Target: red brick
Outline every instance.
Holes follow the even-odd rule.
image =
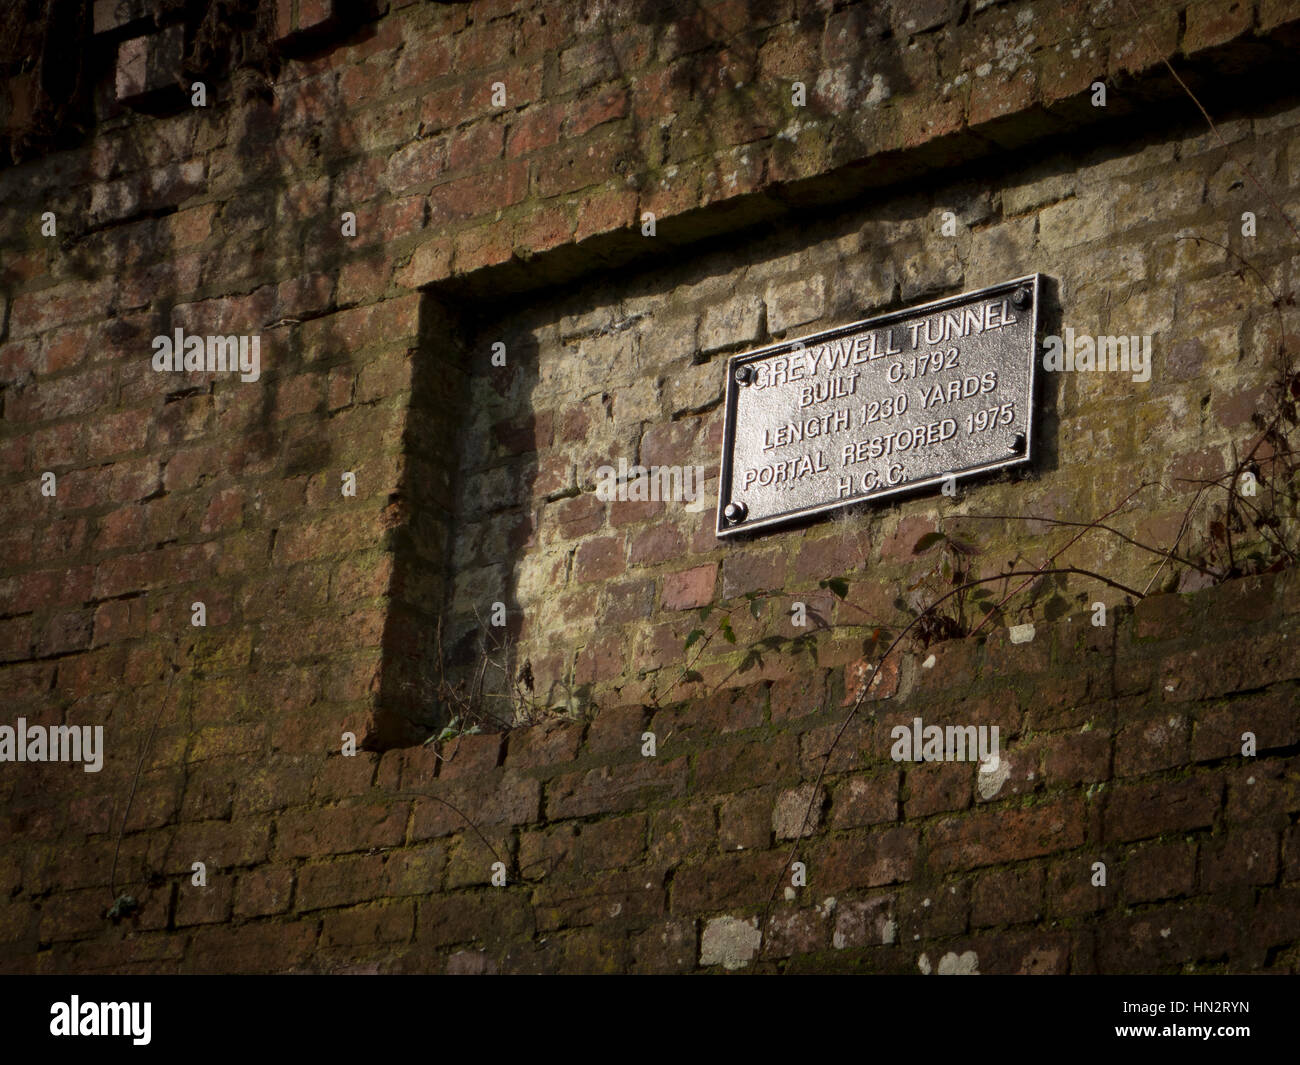
[[[914,558],[914,548],[923,536],[935,531],[934,523],[926,519],[913,516],[902,518],[895,532],[884,540],[881,546],[880,553],[882,560],[906,562]]]
[[[270,923],[257,926],[257,936],[250,936],[248,927],[210,928],[201,929],[195,933],[183,967],[186,972],[228,973],[233,972],[267,973],[292,971],[303,963],[315,949],[317,938],[317,925],[310,921],[287,924]]]
[[[512,117],[505,148],[507,157],[514,157],[537,151],[558,143],[562,123],[568,110],[560,104],[538,104],[530,107]]]
[[[1190,720],[1182,714],[1166,713],[1126,724],[1114,738],[1114,771],[1116,777],[1139,775],[1186,764],[1191,730]]]
[[[174,923],[177,928],[193,925],[226,923],[230,919],[234,877],[209,868],[207,875],[208,883],[203,888],[193,885],[191,878],[183,877],[178,884],[174,913]]]
[[[442,756],[438,777],[446,779],[476,775],[495,769],[500,763],[503,751],[503,735],[496,733],[463,735],[451,738],[439,745],[439,752]]]
[[[523,199],[526,192],[527,172],[522,164],[508,163],[484,173],[455,179],[432,188],[428,198],[431,225],[441,226],[451,222],[462,221],[503,209]]]
[[[513,730],[508,737],[508,751],[506,764],[515,769],[558,765],[575,760],[581,742],[583,729],[581,724],[572,722],[544,722],[525,729]]]
[[[1208,892],[1224,891],[1237,886],[1271,884],[1277,878],[1279,843],[1277,833],[1260,829],[1238,829],[1233,835],[1204,842],[1201,848],[1201,887]]]
[[[1108,730],[1089,731],[1049,736],[1042,745],[1042,764],[1045,781],[1051,785],[1089,784],[1110,779],[1111,736]]]
[[[853,774],[838,782],[833,791],[830,819],[831,829],[861,827],[898,820],[900,773],[896,769],[874,774]]]
[[[635,147],[629,140],[607,136],[588,139],[584,142],[562,143],[552,150],[538,167],[537,192],[542,197],[558,196],[607,181],[619,174],[620,166],[635,154]]]
[[[896,651],[881,663],[878,652],[844,667],[844,685],[845,693],[840,705],[845,706],[856,705],[861,697],[867,702],[892,698],[898,692],[902,659]],[[861,695],[866,687],[866,696]]]
[[[1194,893],[1196,878],[1196,844],[1184,841],[1165,844],[1147,844],[1132,852],[1123,862],[1122,870],[1116,868],[1116,863],[1109,862],[1108,876],[1113,879],[1118,875],[1122,880],[1125,900],[1129,903],[1141,903]]]
[[[1111,918],[1097,927],[1097,961],[1100,972],[1121,973],[1146,973],[1183,966],[1190,962],[1221,958],[1235,953],[1238,938],[1237,925],[1230,909],[1196,902],[1162,907],[1154,911]]]
[[[1244,744],[1243,736],[1248,732],[1254,734],[1256,750],[1289,746],[1300,740],[1300,709],[1296,705],[1293,694],[1282,688],[1234,699],[1228,704],[1201,711],[1196,719],[1191,754],[1193,761],[1216,761],[1220,759],[1241,757]]]
[[[715,811],[712,803],[699,802],[688,805],[678,805],[652,813],[649,836],[649,850],[652,860],[675,862],[690,856],[701,857],[715,850]]]
[[[363,948],[381,944],[402,943],[411,940],[415,925],[415,903],[408,901],[367,906],[329,913],[325,916],[321,933],[321,947]]]
[[[611,502],[610,509],[610,522],[614,527],[646,521],[659,516],[664,512],[664,505],[661,501],[652,500],[642,501],[616,500]]]
[[[673,915],[691,916],[743,907],[758,908],[766,902],[779,880],[789,884],[790,875],[786,867],[786,850],[759,852],[738,852],[710,858],[702,862],[686,864],[676,871],[671,886],[670,910]],[[810,869],[810,884],[815,873]]]
[[[1255,6],[1245,0],[1203,0],[1198,3],[1189,3],[1186,7],[1186,24],[1182,42],[1184,54],[1190,55],[1251,32]]]
[[[885,726],[873,722],[867,715],[859,713],[847,721],[809,729],[800,736],[800,759],[805,772],[814,776],[825,765],[826,773],[839,773],[862,768],[885,761],[889,756],[888,731],[883,731],[878,739],[876,733]]]
[[[569,106],[564,124],[565,137],[580,137],[597,126],[609,121],[624,117],[628,110],[627,90],[623,85],[614,84],[602,88],[587,95]]]
[[[652,728],[663,740],[672,737],[678,742],[691,743],[706,741],[714,736],[761,727],[765,719],[768,702],[768,685],[756,684],[740,688],[722,688],[706,696],[657,712],[654,716]]]
[[[448,155],[448,165],[452,170],[466,169],[477,170],[491,165],[503,155],[505,128],[504,122],[484,120],[473,124],[453,134],[449,142]]]
[[[927,831],[930,867],[942,871],[975,867],[1018,859],[1030,858],[1074,848],[1083,842],[1084,826],[1084,809],[1080,798],[1070,797],[1018,809],[1014,808],[986,809],[953,818],[945,818]]]
[[[1104,814],[1105,831],[1107,840],[1130,840],[1156,836],[1166,832],[1192,830],[1210,825],[1222,802],[1222,782],[1215,777],[1201,776],[1178,782],[1155,781],[1117,787],[1108,794]]]
[[[574,680],[580,685],[615,679],[623,674],[626,664],[626,640],[619,634],[615,633],[590,642],[579,650],[575,664]]]
[[[673,560],[682,557],[685,553],[685,538],[679,527],[666,523],[659,523],[633,535],[629,549],[628,562],[633,565],[653,565]],[[612,512],[611,521],[616,524],[615,516]]]
[[[805,954],[825,949],[828,937],[828,927],[827,916],[817,907],[810,909],[776,911],[769,917],[763,938],[765,957],[788,957],[794,954]]]
[[[433,81],[451,72],[453,64],[453,51],[451,42],[439,36],[426,35],[414,40],[409,40],[405,43],[394,71],[394,88],[404,88]]]
[[[486,888],[478,891],[457,893],[453,896],[433,896],[420,903],[417,941],[439,946],[458,943],[499,943],[532,939],[535,925],[534,909],[527,897],[509,889]]]
[[[653,924],[647,929],[633,936],[633,962],[632,971],[636,973],[681,973],[693,969],[698,955],[698,938],[694,920],[671,919]]]
[[[808,886],[817,891],[837,892],[860,887],[872,887],[907,881],[912,877],[918,849],[919,829],[899,826],[877,830],[859,830],[832,837],[808,859]]]
[[[984,926],[1019,923],[1037,920],[1041,915],[1044,880],[1044,870],[1040,864],[1020,864],[1007,869],[988,872],[977,878],[971,897],[971,922],[973,926]]]
[[[718,808],[718,845],[722,851],[752,850],[763,850],[769,848],[772,842],[772,793],[766,789],[748,791],[724,799]]]
[[[538,931],[547,931],[590,924],[600,924],[612,920],[634,920],[639,923],[664,915],[665,894],[662,871],[641,869],[623,872],[610,871],[567,882],[545,882],[537,889],[535,907]]]
[[[1004,78],[993,75],[973,80],[968,108],[968,122],[971,127],[983,125],[1003,116],[1018,114],[1028,110],[1037,97],[1037,78],[1035,70],[1030,66],[1024,66]]]
[[[296,908],[301,911],[349,905],[380,898],[384,895],[385,874],[388,857],[380,855],[359,855],[307,864],[299,871]]]
[[[564,539],[574,539],[585,536],[599,529],[604,523],[605,505],[594,493],[585,493],[572,498],[559,501],[546,509],[545,513],[548,519],[557,527],[559,536]]]
[[[367,795],[371,789],[375,766],[375,756],[369,752],[360,752],[352,756],[337,754],[326,758],[317,775],[313,790],[313,796],[317,801],[328,802]]]
[[[703,793],[740,790],[758,781],[768,784],[784,784],[797,782],[800,770],[796,738],[790,735],[779,734],[761,743],[755,743],[736,737],[732,741],[707,748],[696,756],[694,790]]]
[[[293,872],[290,866],[269,866],[263,865],[240,875],[236,887],[234,914],[239,917],[266,916],[288,912],[293,883]]]
[[[710,564],[667,575],[664,579],[662,598],[662,605],[664,610],[679,610],[696,608],[709,604],[713,598],[717,572],[717,564]]]
[[[547,817],[582,817],[600,813],[620,812],[636,808],[646,803],[680,796],[685,792],[687,765],[685,757],[667,761],[659,758],[641,758],[635,762],[566,774],[555,778],[548,783],[546,799]]]
[[[956,762],[951,763],[935,762],[908,766],[904,776],[904,802],[905,818],[912,819],[934,813],[966,809],[970,805],[975,768],[968,763]]]
[[[592,236],[609,233],[633,225],[637,218],[638,192],[616,181],[584,195],[577,212],[577,225],[572,239],[582,242]]]
[[[598,580],[604,581],[620,575],[625,570],[625,541],[622,535],[595,538],[584,541],[579,547],[574,559],[574,581],[579,582]]]
[[[415,800],[411,834],[412,841],[448,835],[466,828],[467,824],[487,825],[528,823],[536,819],[539,811],[540,785],[536,780],[520,777],[509,770],[468,778],[465,782],[441,781],[425,785],[423,789],[430,797]]]
[[[730,599],[752,592],[766,591],[784,588],[787,557],[785,552],[777,550],[759,554],[751,553],[730,555],[723,565],[723,580],[722,599]]]
[[[604,604],[600,614],[608,624],[617,625],[649,617],[653,609],[655,588],[655,580],[647,578],[606,585],[603,590]]]
[[[1135,632],[1139,639],[1168,638],[1181,634],[1191,616],[1191,606],[1187,597],[1175,594],[1151,595],[1138,602],[1135,608]]]
[[[282,814],[277,823],[276,852],[277,858],[310,857],[323,853],[338,854],[400,844],[405,836],[409,805],[403,802],[390,804],[346,805],[316,809],[294,810]]]

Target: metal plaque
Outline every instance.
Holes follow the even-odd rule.
[[[842,507],[1030,461],[1041,275],[1034,275],[741,354],[728,360],[716,535],[725,537]]]

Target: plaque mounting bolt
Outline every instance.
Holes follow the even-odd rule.
[[[1012,298],[1012,302],[1014,307],[1018,310],[1025,310],[1030,305],[1031,299],[1030,288],[1023,286],[1014,291]]]
[[[753,366],[747,365],[743,365],[736,368],[734,372],[734,378],[738,384],[745,385],[751,384],[754,376]]]
[[[747,515],[748,511],[747,505],[743,502],[739,501],[733,501],[728,503],[724,509],[724,516],[729,523],[737,524],[743,521]]]

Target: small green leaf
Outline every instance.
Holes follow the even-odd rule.
[[[734,644],[738,641],[730,623],[729,618],[724,617],[720,624],[720,628],[724,637],[729,643]]]
[[[689,650],[693,643],[705,634],[703,629],[693,629],[688,635],[685,642],[684,650]]]
[[[945,539],[943,532],[933,531],[922,536],[915,544],[913,548],[913,554],[919,554],[925,552],[936,544]]]
[[[712,605],[707,605],[699,609],[699,616],[701,621],[707,620],[713,608]]]
[[[846,599],[848,588],[848,584],[847,580],[841,577],[837,577],[820,581],[819,586],[831,590],[833,594],[842,600]]]

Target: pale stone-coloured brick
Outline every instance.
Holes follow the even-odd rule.
[[[819,274],[784,283],[769,285],[765,298],[769,331],[775,334],[781,334],[792,328],[818,320],[824,312],[825,300],[825,278]]]
[[[1046,208],[1039,213],[1039,226],[1040,242],[1045,250],[1053,252],[1063,250],[1101,238],[1109,230],[1111,211],[1107,205],[1090,198],[1075,198]]]
[[[901,294],[905,301],[913,302],[940,295],[952,291],[962,284],[964,272],[956,242],[950,240],[948,245],[931,247],[918,254],[910,256],[903,262],[901,280]]]
[[[699,328],[698,345],[700,354],[708,354],[720,350],[754,344],[762,336],[764,317],[764,303],[759,297],[753,295],[733,298],[705,309]]]
[[[1011,277],[1032,272],[1035,265],[1034,257],[1036,220],[1032,215],[978,230],[972,235],[971,248],[966,274],[967,285],[976,288],[993,284]]]
[[[1002,190],[1002,200],[1003,212],[1010,215],[1019,214],[1047,204],[1059,201],[1074,194],[1076,190],[1075,174],[1068,172],[1053,174],[1021,184],[1009,185]]]
[[[1205,180],[1201,173],[1175,173],[1152,176],[1140,182],[1118,182],[1115,187],[1116,195],[1114,214],[1114,227],[1120,230],[1157,222],[1162,223],[1185,215],[1200,206],[1204,198]]]

